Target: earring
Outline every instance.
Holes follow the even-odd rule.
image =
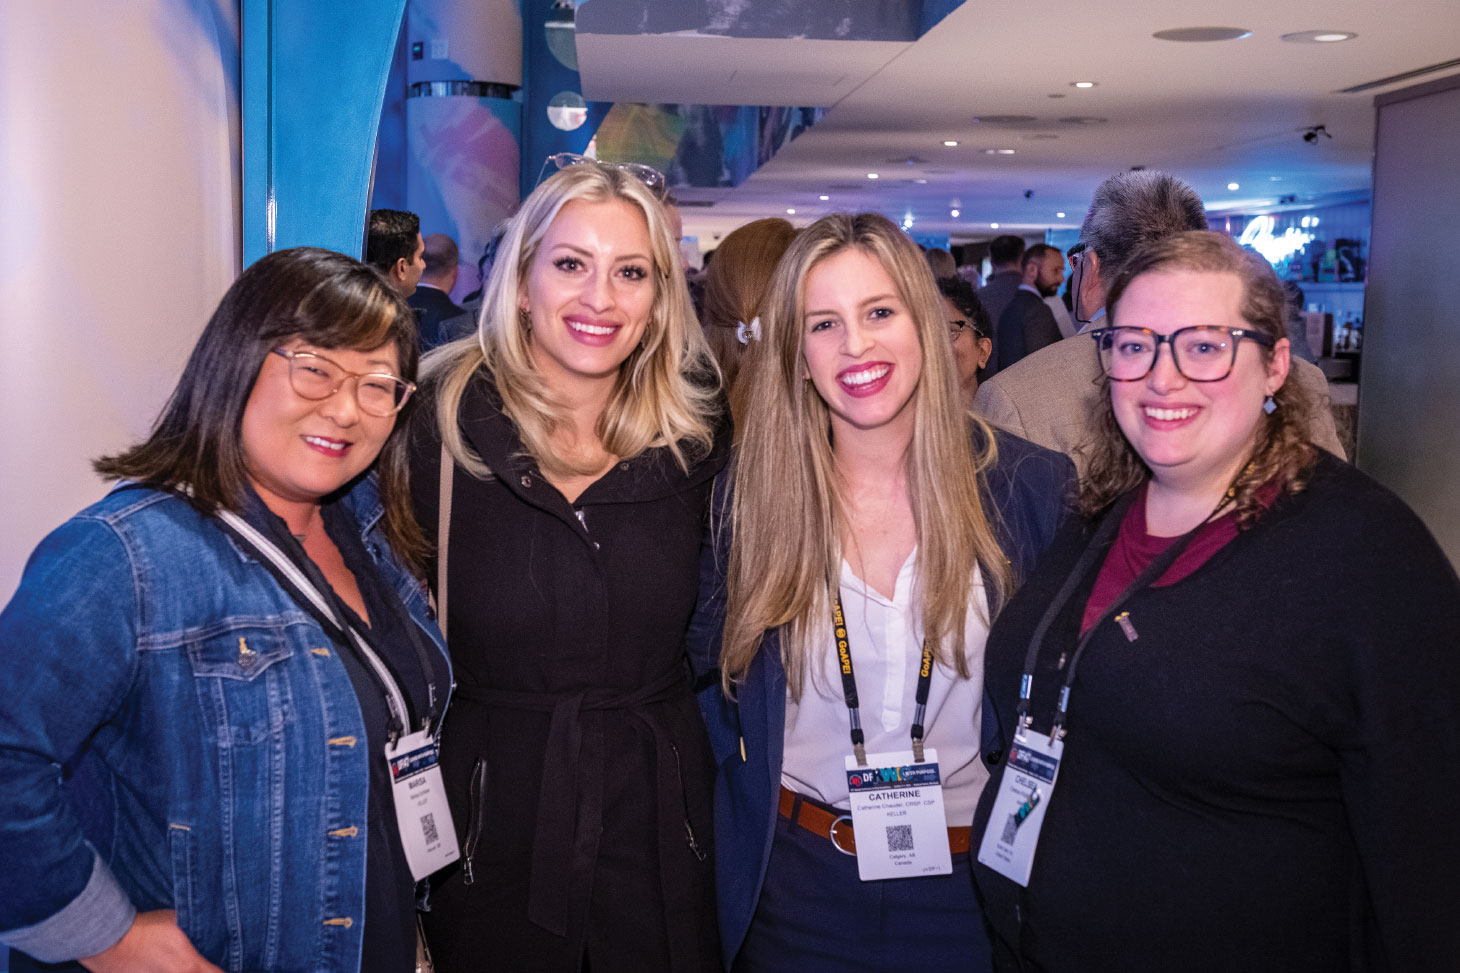
[[[519,323],[524,333],[530,333],[532,329],[532,321],[530,313],[526,309],[518,308]]]
[[[1266,414],[1270,415],[1274,413],[1278,407],[1272,395],[1268,395],[1263,404],[1263,409]]]

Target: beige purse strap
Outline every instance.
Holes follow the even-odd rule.
[[[444,634],[447,627],[447,579],[448,551],[451,516],[452,491],[454,476],[454,463],[443,439],[440,457],[437,545],[437,579],[435,603],[438,622]]]

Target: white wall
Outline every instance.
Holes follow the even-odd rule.
[[[1377,97],[1378,108],[1372,224],[1359,397],[1357,465],[1401,495],[1425,521],[1456,567],[1460,567],[1460,385],[1460,276],[1455,269],[1455,228],[1460,225],[1460,182],[1455,161],[1460,152],[1460,74]]]
[[[109,3],[63,0],[29,3],[0,2],[0,334],[0,605],[12,595],[27,555],[45,533],[105,491],[88,464],[97,455],[116,451],[144,435],[172,388],[196,336],[240,268],[238,62],[238,0],[131,0]]]

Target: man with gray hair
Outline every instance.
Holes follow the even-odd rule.
[[[1081,447],[1089,437],[1089,423],[1101,392],[1102,372],[1094,343],[1085,332],[1105,314],[1106,293],[1131,255],[1143,245],[1181,231],[1208,229],[1203,202],[1190,186],[1170,174],[1144,170],[1125,172],[1108,178],[1096,190],[1081,230],[1081,246],[1071,258],[1073,316],[1079,332],[1033,353],[979,385],[974,402],[975,410],[989,421],[1035,443],[1068,454],[1083,474]],[[1309,419],[1309,437],[1315,444],[1344,459],[1328,403],[1327,382],[1317,367],[1294,357],[1289,378],[1307,387],[1321,405]]]

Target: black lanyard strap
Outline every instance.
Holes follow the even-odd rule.
[[[1046,634],[1055,619],[1065,608],[1079,583],[1087,574],[1095,560],[1108,552],[1108,543],[1124,519],[1132,503],[1142,494],[1133,490],[1110,510],[1074,569],[1041,619],[1026,656],[1017,711],[1021,728],[1026,730],[1031,722],[1029,712],[1034,670]],[[1125,602],[1157,580],[1167,571],[1203,527],[1211,520],[1210,516],[1176,539],[1158,556],[1107,606],[1093,624],[1081,635],[1069,660],[1050,733],[1052,742],[1062,734],[1068,711],[1069,700],[1079,661],[1095,633]],[[1217,509],[1227,503],[1225,496]]]
[[[834,630],[845,701],[849,712],[853,750],[859,766],[866,766],[865,737],[860,718],[858,696],[844,612],[838,589],[834,597],[833,612]],[[924,758],[924,721],[930,692],[933,657],[931,641],[924,637],[915,694],[916,705],[911,730],[914,760],[920,763]]]

